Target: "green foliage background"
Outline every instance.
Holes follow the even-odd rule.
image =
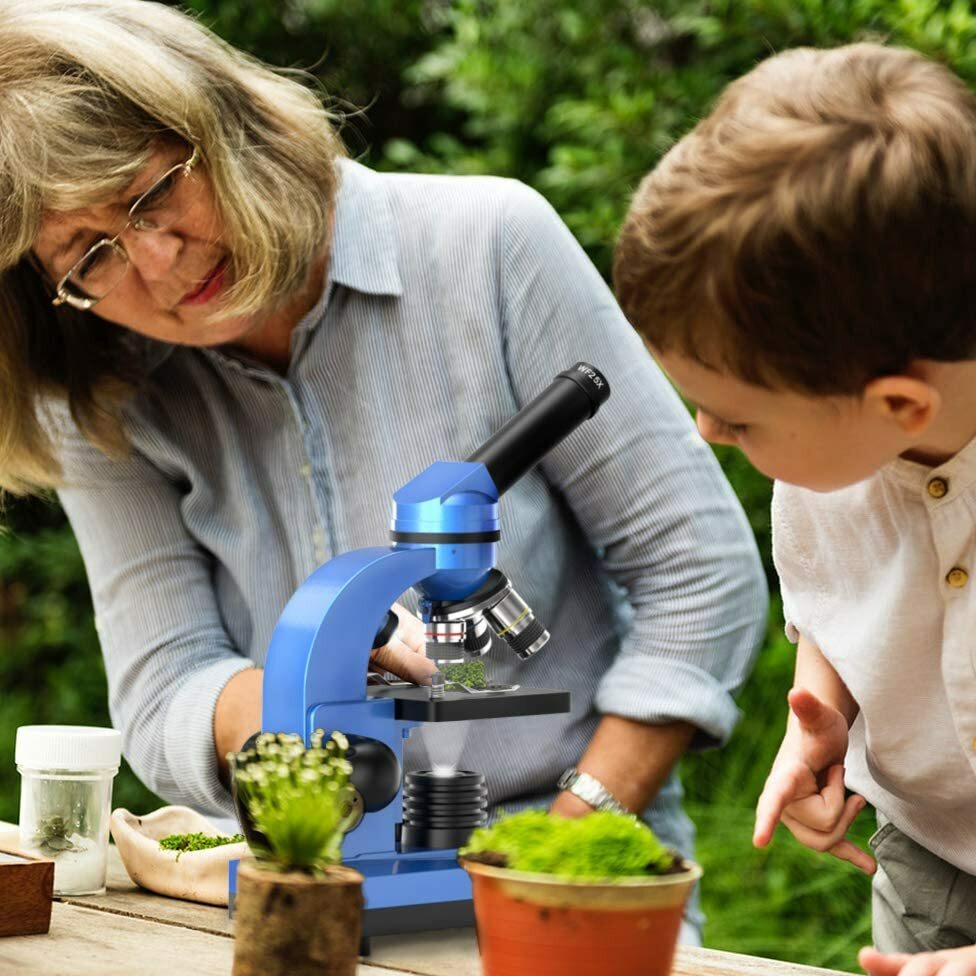
[[[378,168],[511,175],[537,187],[550,199],[605,275],[609,270],[614,236],[634,187],[665,150],[705,112],[724,84],[769,54],[796,45],[830,46],[859,39],[880,39],[917,48],[948,63],[972,84],[976,79],[976,17],[963,0],[610,0],[194,0],[188,5],[224,38],[274,64],[307,68],[320,79],[347,117],[344,131],[351,151]],[[857,971],[855,949],[870,940],[869,883],[850,866],[805,850],[783,835],[761,853],[750,848],[752,809],[782,733],[793,652],[781,634],[779,608],[774,602],[769,634],[753,677],[739,699],[745,715],[731,745],[722,752],[688,758],[682,767],[690,809],[699,827],[699,858],[705,868],[706,943],[714,947]],[[14,502],[4,516],[9,530],[0,544],[0,819],[17,817],[17,778],[12,765],[14,729],[21,724],[47,722],[106,724],[105,684],[81,560],[69,530],[54,502]],[[720,451],[721,460],[752,521],[775,590],[769,559],[768,484],[733,451]],[[160,803],[125,769],[116,781],[115,802],[142,812]],[[863,843],[871,831],[870,819],[862,816],[855,833]]]

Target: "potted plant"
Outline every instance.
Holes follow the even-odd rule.
[[[340,864],[342,838],[355,819],[349,778],[352,768],[345,754],[349,743],[339,732],[323,744],[324,733],[317,729],[307,750],[299,735],[260,734],[251,747],[230,756],[235,795],[246,836],[256,858],[240,861],[235,916],[234,976],[352,976],[356,972],[362,917],[362,875]]]
[[[600,811],[581,819],[565,819],[535,810],[512,815],[473,833],[468,844],[459,851],[460,863],[471,874],[478,939],[485,976],[592,976],[667,976],[670,970],[684,906],[702,869],[662,846],[648,826],[634,816]]]

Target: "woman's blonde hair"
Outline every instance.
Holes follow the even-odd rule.
[[[112,455],[127,447],[121,407],[143,377],[122,331],[90,313],[52,307],[50,290],[32,265],[30,251],[45,212],[63,212],[108,202],[125,190],[161,142],[178,140],[200,148],[231,255],[234,282],[222,314],[241,315],[275,307],[304,283],[327,238],[337,186],[336,159],[344,152],[329,115],[317,94],[228,45],[187,15],[148,0],[5,0],[0,6],[0,490],[18,493],[57,484],[61,469],[41,411],[47,397],[64,398],[85,437]]]
[[[726,89],[712,112],[675,146],[637,190],[618,243],[613,273],[618,297],[629,319],[655,349],[676,351],[755,384],[827,395],[858,394],[872,378],[903,371],[913,359],[959,360],[976,357],[976,97],[951,71],[913,51],[866,43],[825,50],[794,49],[768,59]]]

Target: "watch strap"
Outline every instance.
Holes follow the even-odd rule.
[[[588,773],[579,771],[576,767],[570,767],[562,774],[557,782],[558,788],[569,792],[581,799],[596,810],[608,810],[620,813],[631,814],[597,778]]]

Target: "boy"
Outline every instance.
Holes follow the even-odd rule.
[[[763,63],[728,87],[712,113],[678,143],[638,188],[615,255],[616,293],[626,313],[678,387],[697,407],[698,428],[707,440],[738,445],[759,470],[776,479],[773,502],[774,555],[781,580],[788,633],[798,643],[789,725],[757,807],[754,843],[767,844],[779,819],[805,844],[875,872],[875,860],[844,838],[866,800],[878,809],[879,830],[871,840],[878,867],[873,882],[874,940],[880,951],[862,950],[861,962],[874,976],[976,975],[976,97],[948,70],[912,52],[865,43],[832,50],[790,50]]]

